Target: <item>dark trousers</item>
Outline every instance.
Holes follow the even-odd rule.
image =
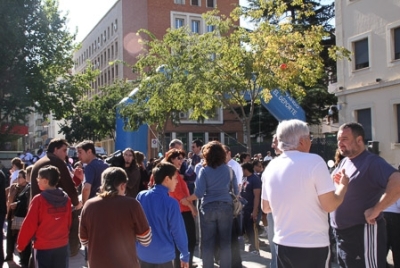
[[[78,254],[80,249],[80,243],[78,235],[79,227],[79,220],[80,210],[78,211],[74,210],[73,212],[72,210],[72,219],[69,236],[69,244],[70,256],[74,256]]]
[[[276,244],[277,254],[277,260],[278,268],[309,268],[313,267],[324,268],[322,267],[328,268],[330,259],[330,251],[329,246],[324,247],[312,248],[306,248],[292,247],[280,245]]]
[[[390,248],[392,250],[392,254],[394,265],[395,268],[400,267],[400,213],[384,212],[384,217],[386,221],[387,235],[387,252],[388,252]]]
[[[0,250],[0,267],[3,267],[4,260],[5,256],[4,258],[3,240],[3,232],[1,229],[0,236],[1,240],[0,241],[1,241]],[[5,214],[0,214],[0,223],[2,227],[3,227],[5,219]]]
[[[188,250],[190,254],[189,263],[189,267],[192,267],[193,262],[193,258],[196,244],[196,237],[195,222],[191,212],[182,212],[181,214],[184,221],[187,236],[188,242]],[[180,251],[176,248],[175,247],[175,252],[176,254],[174,262],[174,266],[175,268],[179,268],[181,267],[180,262]]]
[[[338,260],[341,268],[358,268],[371,267],[386,268],[386,260],[387,250],[386,248],[387,242],[386,226],[384,218],[377,220],[376,225],[366,224],[362,224],[339,230],[340,229],[334,229],[335,239],[336,237]]]
[[[259,239],[257,238],[259,237],[255,238],[254,227],[254,221],[251,215],[252,213],[252,211],[243,211],[243,216],[242,220],[244,232],[245,232],[250,242],[250,251],[256,250],[255,243],[255,239]]]
[[[68,245],[65,246],[57,248],[44,250],[40,250],[34,249],[35,260],[36,268],[68,268],[67,259],[69,258],[68,253]]]
[[[140,267],[143,268],[173,268],[173,266],[174,268],[173,261],[168,262],[160,264],[157,264],[149,263],[139,260],[140,264]]]

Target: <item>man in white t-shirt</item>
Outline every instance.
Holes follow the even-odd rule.
[[[241,165],[234,159],[232,159],[231,152],[230,148],[228,146],[224,145],[223,146],[226,153],[226,160],[227,165],[231,167],[234,172],[237,179],[239,189],[239,193],[241,191],[241,187],[243,178],[243,171]]]
[[[280,156],[269,164],[263,174],[262,201],[262,208],[265,213],[272,212],[274,221],[274,241],[277,251],[278,267],[292,267],[293,262],[298,267],[326,267],[326,263],[329,263],[329,234],[328,213],[336,209],[342,202],[347,189],[348,177],[343,173],[336,191],[324,160],[318,155],[309,153],[311,145],[309,129],[305,122],[298,120],[289,120],[280,122],[277,129],[278,147],[282,152]]]

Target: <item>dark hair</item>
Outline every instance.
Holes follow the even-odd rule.
[[[172,159],[176,159],[175,158],[180,156],[185,157],[186,154],[185,153],[183,150],[173,149],[171,149],[167,152],[166,152],[164,160],[165,161],[172,163]]]
[[[260,160],[256,158],[256,160],[255,158],[252,162],[253,170],[255,165],[256,167],[260,162],[262,165],[262,160]]]
[[[104,197],[102,198],[109,197],[110,197],[118,195],[118,187],[123,183],[127,183],[128,179],[126,172],[121,168],[119,167],[109,167],[103,171],[102,176],[102,184],[100,188],[100,192],[99,196]]]
[[[137,156],[135,152],[132,148],[129,147],[125,149],[122,153],[122,158],[123,156],[123,154],[127,152],[131,152],[133,156],[132,162],[131,163],[130,168],[136,168],[138,164],[137,161]],[[125,161],[124,159],[123,163],[124,163],[122,167],[124,167]]]
[[[140,165],[144,162],[145,156],[142,152],[138,151],[136,151],[134,152],[136,160],[138,165]]]
[[[64,139],[58,138],[53,138],[48,145],[47,150],[49,152],[53,154],[56,148],[58,149],[65,145],[66,146],[68,147],[69,146],[68,142]]]
[[[239,160],[240,158],[240,163],[242,163],[246,157],[250,156],[250,154],[246,152],[242,152],[240,155]]]
[[[196,144],[196,147],[202,147],[204,144],[202,140],[200,139],[196,139],[192,141],[192,145],[193,143]]]
[[[162,184],[162,183],[167,176],[171,178],[174,176],[177,171],[177,168],[172,164],[168,162],[162,162],[158,164],[153,168],[152,172],[154,179],[154,183],[158,185]]]
[[[94,141],[87,140],[80,142],[76,147],[77,149],[80,148],[86,152],[89,150],[91,150],[93,155],[97,155],[96,154],[95,146],[93,142]]]
[[[55,186],[57,185],[60,179],[60,173],[58,168],[54,166],[50,165],[47,165],[39,169],[38,174],[41,178],[49,180],[48,181],[49,185],[54,187]]]
[[[24,169],[24,164],[20,158],[16,157],[11,160],[11,164],[16,166],[19,169]]]
[[[357,138],[359,136],[361,136],[364,142],[365,138],[365,134],[363,126],[359,123],[355,122],[350,122],[352,123],[346,123],[340,126],[338,130],[338,131],[342,131],[344,129],[348,128],[351,130],[354,137],[355,138]]]
[[[202,149],[203,156],[204,160],[204,162],[203,166],[209,166],[213,168],[216,168],[221,165],[225,163],[226,159],[226,153],[221,143],[217,141],[211,141],[204,145]]]
[[[23,178],[26,179],[26,173],[28,173],[24,170],[20,170],[18,174],[18,175],[22,175]]]
[[[248,170],[250,173],[254,173],[254,171],[253,164],[249,162],[241,164],[242,169]]]

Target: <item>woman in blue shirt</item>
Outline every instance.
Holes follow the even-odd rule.
[[[225,164],[226,158],[226,154],[220,142],[213,141],[206,144],[202,149],[204,160],[203,166],[200,170],[196,181],[194,194],[181,201],[182,203],[189,202],[201,198],[202,202],[200,210],[201,242],[201,249],[204,268],[214,268],[213,259],[215,245],[218,244],[220,248],[220,268],[231,268],[231,239],[233,212],[232,198],[229,193],[232,186],[235,194],[238,194],[238,190],[237,181],[234,172],[230,172],[230,167]]]

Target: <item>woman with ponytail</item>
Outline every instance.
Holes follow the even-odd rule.
[[[150,245],[152,234],[145,215],[140,204],[132,197],[125,196],[125,192],[128,179],[126,173],[122,168],[116,167],[108,167],[102,174],[102,184],[98,196],[90,199],[84,205],[81,216],[80,229],[80,239],[83,245],[88,245],[88,261],[89,267],[107,268],[110,267],[139,267],[136,251],[136,241],[145,246]]]

